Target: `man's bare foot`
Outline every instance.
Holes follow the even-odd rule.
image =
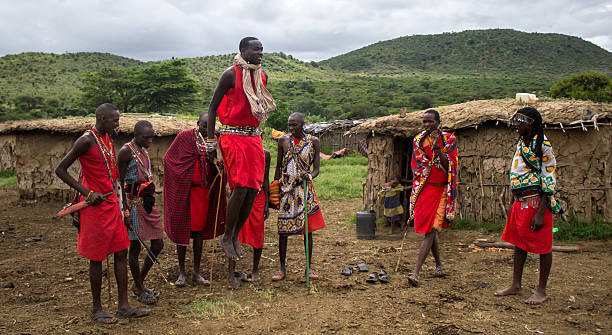
[[[237,261],[239,258],[236,253],[234,245],[232,240],[230,236],[224,234],[224,235],[221,241],[222,246],[223,250],[226,255],[230,260]]]
[[[522,290],[520,287],[510,286],[506,288],[495,292],[494,295],[497,296],[517,295],[522,295]]]
[[[174,284],[178,287],[184,287],[186,283],[186,275],[184,273],[180,273],[178,278]]]
[[[231,275],[228,279],[228,288],[231,289],[235,289],[239,288],[240,284],[240,277],[232,276]]]
[[[193,284],[195,285],[210,286],[210,281],[205,279],[199,274],[197,274],[193,273],[191,279]]]
[[[547,300],[548,299],[546,293],[544,292],[540,292],[538,289],[534,294],[525,301],[525,303],[535,305],[541,304]]]
[[[272,281],[280,281],[286,278],[286,272],[282,271],[279,270],[272,278]]]
[[[237,237],[233,240],[233,244],[236,255],[238,255],[239,258],[241,258],[245,255],[244,254],[241,248],[240,243]]]

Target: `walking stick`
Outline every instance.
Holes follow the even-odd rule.
[[[408,225],[406,225],[406,229],[404,234],[403,237],[401,245],[400,250],[398,257],[397,263],[395,268],[395,272],[398,272],[400,264],[401,257],[403,250],[403,248],[404,244],[408,229],[409,229]]]
[[[109,306],[112,306],[112,297],[111,286],[110,271],[109,258],[107,254],[106,259],[107,272],[108,286],[108,298]]]
[[[308,205],[307,198],[308,194],[307,185],[308,185],[306,180],[305,179],[303,183],[304,191],[304,203],[305,209],[304,207],[305,223],[305,239],[306,261],[306,287],[309,288],[309,273],[310,267],[309,250],[309,246],[308,239],[309,241],[308,224]]]
[[[210,278],[210,287],[212,291],[214,261],[214,257],[215,245],[214,239],[216,238],[217,224],[218,220],[219,210],[221,196],[223,184],[223,172],[220,168],[216,159],[214,162],[217,168],[218,176],[220,175],[218,195],[218,199],[216,209],[215,221],[214,228],[213,237],[211,240],[211,245],[212,251],[211,255]],[[211,188],[212,190],[212,185]]]

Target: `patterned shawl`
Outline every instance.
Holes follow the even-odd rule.
[[[199,130],[196,128],[183,131],[179,133],[167,151],[164,157],[164,224],[166,233],[170,240],[179,245],[188,245],[191,231],[190,192],[195,165],[199,161],[202,173],[202,180],[206,186],[210,187],[209,193],[210,199],[208,213],[216,213],[220,179],[217,177],[217,170],[215,166],[209,163],[203,141],[199,135]],[[217,236],[224,232],[226,207],[225,184],[221,189],[221,202],[219,208],[219,215],[217,223]],[[204,239],[210,239],[215,237],[213,233],[215,222],[215,215],[209,215],[204,230]],[[224,174],[223,179],[224,185],[227,179]]]
[[[283,159],[281,175],[279,182],[281,195],[278,217],[278,233],[281,235],[288,235],[301,234],[305,228],[304,203],[304,183],[299,177],[301,173],[310,171],[310,168],[314,160],[314,148],[311,135],[305,134],[305,137],[296,145],[292,137],[289,139],[290,143],[290,147]],[[315,214],[320,209],[312,181],[307,181],[307,194],[308,216]]]
[[[556,161],[551,144],[545,135],[542,144],[542,158],[540,159],[535,152],[537,134],[531,141],[529,145],[526,145],[522,137],[518,140],[517,147],[512,162],[510,174],[510,186],[513,193],[521,193],[535,190],[547,195],[548,200],[547,205],[554,213],[558,213],[561,209],[559,203],[555,200],[554,195],[556,188],[556,178],[555,174],[556,168]]]
[[[410,199],[409,218],[408,222],[414,221],[414,208],[420,194],[434,166],[444,171],[445,170],[441,165],[439,156],[436,155],[432,157],[425,151],[422,144],[426,137],[426,131],[422,131],[413,139],[413,157],[418,166],[413,171],[413,186]],[[445,213],[445,223],[450,225],[454,221],[457,195],[457,178],[458,152],[456,140],[455,136],[451,133],[441,132],[441,138],[443,143],[442,152],[447,154],[449,163],[447,187],[447,203]]]

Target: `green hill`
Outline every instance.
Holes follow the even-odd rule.
[[[491,29],[489,30],[472,30],[455,33],[407,36],[380,42],[320,62],[321,65],[340,70],[378,74],[414,75],[418,73],[440,73],[460,75],[487,74],[527,75],[561,77],[588,70],[592,70],[612,74],[612,53],[577,37],[558,34],[542,33],[529,33],[506,29]]]
[[[494,29],[432,35],[403,37],[378,43],[320,62],[303,62],[283,53],[270,53],[264,55],[263,66],[269,76],[269,88],[284,113],[296,111],[307,113],[310,120],[327,120],[345,118],[366,118],[394,113],[405,107],[409,111],[440,105],[464,102],[468,100],[511,97],[517,92],[533,92],[539,95],[547,95],[552,84],[559,78],[587,70],[594,70],[612,75],[612,54],[579,38],[557,34],[526,33],[513,30]],[[81,115],[88,113],[78,103],[85,74],[105,68],[144,66],[149,63],[105,53],[80,52],[67,54],[25,53],[0,57],[0,119],[54,117],[65,115]],[[233,54],[184,59],[188,72],[201,86],[194,102],[181,112],[194,114],[206,109],[220,74],[233,62]],[[38,110],[38,113],[24,113],[23,110]]]

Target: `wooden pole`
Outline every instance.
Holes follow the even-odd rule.
[[[211,255],[210,276],[210,288],[212,291],[213,281],[214,256],[215,248],[215,242],[217,227],[218,218],[219,212],[220,200],[222,192],[223,182],[223,171],[219,168],[218,164],[214,164],[217,165],[218,175],[220,175],[219,183],[218,196],[218,200],[216,208],[215,224],[214,227],[213,237],[211,240],[211,245],[212,251]],[[211,187],[212,190],[212,184]]]

